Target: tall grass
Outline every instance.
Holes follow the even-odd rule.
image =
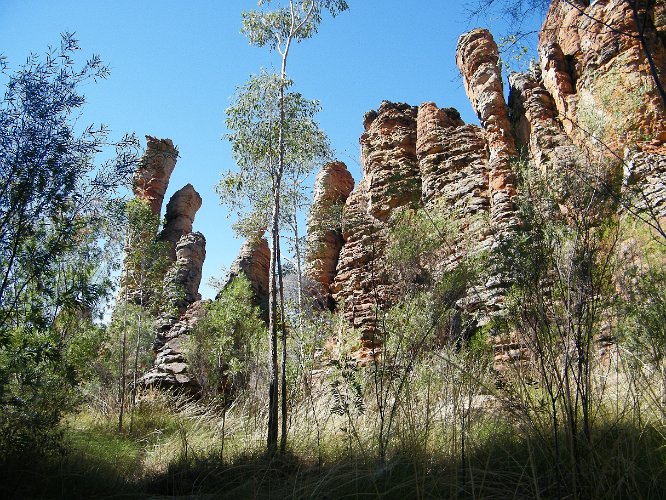
[[[508,367],[499,385],[493,370],[479,370],[479,359],[448,348],[424,357],[406,376],[384,460],[380,460],[378,410],[371,376],[362,373],[364,408],[349,406],[343,413],[331,411],[335,403],[330,382],[335,373],[319,371],[313,376],[307,396],[302,389],[296,396],[290,409],[288,453],[273,459],[264,453],[267,418],[257,394],[241,393],[226,411],[223,434],[222,407],[214,401],[206,403],[158,394],[144,394],[137,408],[132,434],[117,432],[115,418],[90,409],[67,420],[67,454],[38,462],[17,461],[6,468],[2,487],[5,498],[149,497],[153,495],[191,495],[218,498],[661,498],[666,490],[666,443],[659,403],[659,374],[617,362],[595,365],[595,375],[614,379],[606,382],[592,421],[589,445],[578,451],[584,459],[574,463],[571,437],[566,426],[553,430],[541,386],[525,383],[525,366]],[[561,442],[555,450],[555,435]]]

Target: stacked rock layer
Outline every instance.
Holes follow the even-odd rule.
[[[569,181],[599,157],[590,158],[588,151],[603,141],[610,171],[598,174],[613,180],[619,164],[624,169],[624,188],[637,192],[634,209],[649,210],[662,222],[666,216],[666,127],[664,103],[654,77],[666,82],[666,9],[661,1],[646,17],[639,7],[637,17],[627,1],[613,0],[592,3],[575,0],[571,2],[552,2],[539,39],[539,65],[526,74],[513,73],[509,78],[509,104],[505,100],[497,46],[488,30],[476,29],[459,37],[456,57],[467,93],[481,126],[463,124],[458,111],[426,103],[418,107],[384,101],[377,110],[366,113],[361,141],[362,178],[344,201],[339,233],[322,237],[321,223],[327,203],[315,195],[309,238],[327,247],[310,254],[309,275],[323,295],[330,293],[334,304],[369,344],[376,337],[378,313],[400,299],[400,288],[385,258],[392,228],[402,212],[414,208],[438,208],[457,220],[460,234],[422,266],[430,275],[455,268],[463,254],[491,248],[509,232],[520,230],[521,222],[516,209],[517,185],[515,167],[520,151],[527,151],[529,168],[539,169],[564,215],[575,196]],[[509,282],[497,274],[480,285],[466,303],[491,315],[499,309]],[[335,188],[336,178],[322,171],[315,191],[319,194]],[[506,342],[509,351],[520,351],[510,340]],[[643,42],[636,36],[640,29],[645,34]],[[467,235],[468,243],[459,244]]]

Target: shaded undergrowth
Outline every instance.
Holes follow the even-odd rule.
[[[262,440],[241,432],[222,447],[219,437],[211,437],[218,423],[189,409],[189,414],[152,407],[138,416],[133,434],[117,434],[111,421],[86,413],[70,420],[65,454],[46,458],[14,457],[3,465],[2,498],[147,498],[165,496],[193,496],[197,498],[322,498],[638,498],[662,498],[666,487],[666,449],[660,427],[646,424],[639,429],[630,424],[596,425],[586,447],[578,451],[583,459],[574,468],[571,458],[573,450],[564,442],[556,455],[551,441],[504,418],[480,418],[469,430],[465,447],[443,445],[453,438],[444,430],[430,434],[432,442],[415,444],[406,439],[396,439],[384,464],[379,462],[371,440],[363,441],[367,448],[349,446],[345,434],[328,434],[318,454],[294,428],[291,450],[285,455],[273,459],[264,454]],[[234,439],[244,443],[246,448],[232,448]]]

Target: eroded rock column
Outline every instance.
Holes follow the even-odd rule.
[[[354,180],[343,162],[332,162],[323,166],[315,180],[313,204],[307,227],[308,231],[306,263],[305,268],[306,288],[308,293],[313,296],[322,307],[331,307],[330,287],[335,277],[338,260],[344,241],[342,234],[342,211],[345,203],[354,186]]]
[[[206,239],[200,232],[193,232],[182,236],[177,243],[175,251],[176,255],[175,262],[165,278],[166,285],[174,295],[173,304],[181,314],[194,302],[201,300],[201,296],[198,291],[202,276],[202,269],[206,253]]]
[[[262,237],[256,237],[246,241],[241,247],[238,255],[231,265],[225,286],[226,286],[236,277],[242,273],[245,275],[250,283],[256,299],[256,304],[260,306],[266,319],[268,310],[270,261],[270,249],[267,240]]]
[[[364,119],[365,130],[360,139],[364,177],[366,177],[369,197],[369,211],[375,217],[381,220],[386,220],[391,211],[397,207],[416,204],[420,200],[421,186],[418,162],[416,155],[416,123],[418,108],[402,103],[383,101],[378,110],[367,113]]]
[[[202,205],[202,198],[190,183],[174,193],[167,204],[165,218],[165,225],[159,236],[160,240],[168,242],[172,250],[172,260],[176,260],[176,247],[180,239],[184,236],[192,232],[193,224],[196,213]]]
[[[462,75],[466,92],[486,134],[490,156],[490,171],[489,182],[491,198],[491,222],[499,228],[516,226],[518,222],[515,211],[516,179],[511,167],[511,161],[518,156],[509,119],[508,110],[504,99],[498,48],[490,32],[484,29],[477,29],[463,35],[459,38],[457,50],[457,63]]]
[[[568,177],[574,177],[581,169],[580,164],[583,160],[578,149],[564,130],[564,124],[559,120],[556,103],[536,75],[520,73],[514,73],[509,76],[510,86],[509,104],[511,109],[511,115],[518,143],[528,149],[530,162],[539,170],[550,192],[558,203],[564,204],[572,194],[567,187]]]
[[[147,148],[134,175],[133,184],[133,191],[135,196],[148,202],[154,215],[159,217],[167,188],[178,157],[178,151],[170,139],[160,139],[150,136],[146,136]]]

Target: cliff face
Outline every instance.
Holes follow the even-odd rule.
[[[635,13],[629,2],[622,0],[610,0],[603,2],[586,2],[576,0],[572,2],[553,2],[539,36],[539,59],[543,85],[553,98],[564,130],[581,144],[587,141],[590,133],[595,133],[594,122],[601,122],[605,135],[604,141],[613,149],[620,150],[637,142],[638,149],[654,148],[664,154],[664,143],[666,132],[664,104],[657,90],[647,54],[638,34],[642,31],[654,66],[663,83],[666,74],[666,51],[664,33],[663,2],[646,16],[643,10],[643,2],[635,2],[638,6]]]
[[[336,274],[336,268],[344,241],[342,234],[342,209],[354,186],[354,181],[345,164],[341,162],[333,162],[325,165],[315,179],[313,206],[308,222],[307,253],[305,276],[307,281],[306,286],[310,294],[314,296],[321,306],[330,307],[331,297],[330,289]]]
[[[447,241],[446,248],[421,263],[426,275],[435,276],[453,268],[465,254],[487,248],[492,244],[493,238],[517,224],[514,205],[515,183],[510,161],[517,153],[502,89],[497,47],[487,31],[477,30],[460,38],[458,59],[468,93],[481,119],[481,127],[465,124],[456,110],[451,108],[440,109],[433,103],[425,103],[418,107],[385,102],[377,110],[367,113],[364,120],[365,131],[361,137],[363,178],[347,199],[343,212],[342,237],[344,242],[331,288],[334,300],[354,327],[358,328],[364,341],[371,344],[375,338],[377,310],[388,308],[400,296],[401,278],[386,260],[386,252],[395,219],[407,210],[426,207],[459,222],[461,231],[475,234],[474,243],[463,242],[469,235],[455,234]],[[487,284],[483,298],[468,299],[492,309],[502,298],[492,291],[500,282],[494,284]],[[478,223],[482,219],[490,220],[489,224]],[[417,239],[426,235],[413,234]]]
[[[655,82],[654,73],[662,82],[666,81],[665,4],[661,2],[646,15],[639,1],[636,11],[625,0],[609,0],[588,5],[584,2],[553,2],[545,20],[539,39],[539,66],[528,74],[510,74],[510,103],[516,136],[520,144],[528,149],[532,164],[546,175],[564,211],[576,194],[569,186],[571,178],[591,165],[604,164],[604,170],[599,173],[610,186],[618,183],[613,180],[623,175],[625,194],[634,195],[630,203],[640,210],[652,208],[656,216],[663,218],[666,193],[663,178],[666,150],[666,109]],[[644,33],[644,45],[638,34],[640,30]],[[590,152],[598,152],[593,158]]]
[[[621,189],[637,191],[634,208],[655,210],[658,217],[666,217],[666,126],[664,104],[654,83],[653,70],[666,80],[665,53],[666,16],[661,2],[645,20],[639,8],[638,19],[626,1],[588,2],[553,2],[539,38],[539,65],[526,74],[513,73],[509,78],[510,102],[505,100],[497,46],[488,30],[476,29],[459,37],[456,57],[468,97],[479,118],[480,126],[464,124],[456,110],[425,103],[420,106],[383,102],[377,110],[366,113],[361,141],[362,178],[344,202],[340,234],[333,238],[311,237],[327,247],[310,259],[311,276],[324,292],[330,289],[333,302],[369,345],[375,337],[377,311],[384,310],[400,298],[401,278],[386,260],[392,230],[402,215],[415,207],[439,211],[456,222],[459,234],[451,236],[446,246],[420,263],[424,275],[432,277],[454,268],[463,256],[494,247],[508,232],[519,231],[522,224],[516,210],[517,186],[516,162],[521,147],[527,152],[527,168],[539,169],[559,206],[554,209],[566,218],[568,204],[577,202],[573,181],[600,160],[588,152],[603,143],[603,168],[597,172],[599,182],[616,190],[610,197],[616,199]],[[500,309],[505,291],[511,283],[497,273],[475,287],[474,295],[459,303],[489,315]],[[643,28],[652,59],[652,68],[636,31]],[[330,272],[341,242],[335,273]],[[315,197],[313,213],[324,204]],[[617,181],[619,172],[624,168],[624,183]],[[418,273],[408,279],[423,279]]]
[[[331,290],[334,301],[354,327],[359,329],[363,340],[370,344],[374,342],[376,331],[376,311],[390,306],[399,295],[400,284],[385,257],[395,216],[409,210],[429,206],[444,209],[453,217],[470,217],[489,213],[491,200],[489,186],[489,156],[483,130],[476,126],[464,124],[456,110],[439,108],[433,103],[426,103],[417,108],[403,104],[384,102],[378,110],[366,114],[365,131],[361,138],[363,178],[347,199],[342,214],[342,246]],[[457,236],[449,253],[423,264],[429,273],[436,273],[451,265],[461,257],[462,248],[456,246]]]

